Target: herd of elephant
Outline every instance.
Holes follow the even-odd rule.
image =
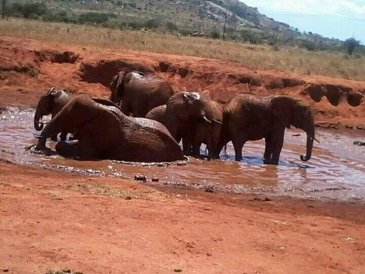
[[[113,77],[110,86],[111,94],[109,99],[95,98],[85,94],[77,95],[53,88],[40,98],[34,117],[34,128],[41,131],[35,149],[39,152],[47,151],[46,142],[48,138],[55,140],[60,133],[60,139],[55,148],[57,153],[65,157],[81,159],[110,159],[139,162],[168,162],[186,159],[184,155],[200,157],[200,147],[203,142],[207,145],[209,159],[218,159],[221,151],[229,141],[233,143],[236,161],[242,160],[242,148],[246,141],[265,138],[265,149],[263,160],[265,164],[278,164],[280,154],[283,145],[285,128],[293,126],[304,130],[307,134],[306,155],[299,157],[304,161],[310,160],[315,134],[313,115],[309,106],[289,96],[278,96],[261,100],[248,95],[238,94],[225,104],[221,104],[198,92],[176,92],[167,80],[152,74],[146,75],[136,71],[122,71]],[[42,116],[52,114],[52,118],[43,129]],[[70,142],[65,141],[68,133],[72,134],[74,141]],[[183,151],[178,144],[181,140],[183,145]]]

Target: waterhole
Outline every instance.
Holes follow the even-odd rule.
[[[27,148],[36,143],[34,136],[33,121],[34,109],[20,110],[16,108],[8,108],[0,114],[0,158],[11,162],[28,166],[34,166],[93,176],[117,177],[133,179],[137,175],[143,175],[147,180],[138,182],[152,184],[164,185],[199,189],[211,192],[248,193],[264,193],[276,195],[286,195],[299,197],[344,200],[365,200],[365,146],[354,145],[353,141],[365,141],[365,132],[352,130],[344,131],[317,129],[316,136],[320,143],[315,143],[310,161],[304,163],[300,159],[300,155],[305,154],[306,135],[303,131],[292,129],[286,131],[284,146],[278,166],[263,164],[262,159],[264,148],[264,141],[246,142],[243,151],[244,159],[240,162],[235,162],[233,148],[229,144],[226,152],[221,154],[221,160],[209,161],[200,159],[190,158],[186,165],[174,164],[165,164],[151,165],[124,163],[109,160],[93,161],[82,161],[65,159],[57,155],[45,156],[31,153]],[[52,146],[52,140],[47,143]]]

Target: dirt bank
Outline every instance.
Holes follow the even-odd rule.
[[[45,273],[50,270],[70,270],[74,273],[298,273],[365,273],[365,206],[363,202],[346,203],[260,196],[213,193],[180,188],[152,187],[145,184],[109,177],[91,177],[17,165],[0,160],[0,272],[15,273]],[[35,106],[40,95],[51,86],[63,87],[75,92],[87,92],[97,96],[108,96],[108,83],[115,72],[124,67],[138,68],[144,71],[153,71],[168,78],[178,90],[208,90],[213,98],[224,101],[238,92],[247,92],[262,96],[277,94],[292,94],[310,103],[319,113],[316,118],[317,124],[332,126],[349,126],[364,127],[364,101],[365,83],[319,77],[303,77],[275,72],[255,72],[213,60],[135,52],[116,52],[93,49],[76,48],[13,38],[0,37],[0,108],[11,105],[28,107]]]
[[[238,92],[248,93],[259,97],[281,94],[287,94],[300,98],[310,104],[316,112],[316,124],[325,127],[339,127],[343,126],[365,129],[365,83],[361,82],[317,76],[302,76],[273,71],[252,71],[231,63],[225,63],[215,60],[183,56],[167,55],[142,52],[117,52],[109,50],[86,48],[78,48],[61,45],[47,44],[38,41],[6,37],[0,37],[0,80],[2,105],[12,104],[18,105],[35,106],[40,94],[45,92],[49,87],[54,86],[76,92],[85,92],[98,96],[108,97],[110,93],[108,86],[112,78],[119,70],[127,68],[137,69],[147,73],[152,72],[169,79],[177,90],[208,91],[213,99],[225,102]]]

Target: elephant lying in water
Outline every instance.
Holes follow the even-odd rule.
[[[121,110],[127,115],[132,115],[135,117],[145,117],[149,110],[150,110],[157,106],[165,104],[171,96],[175,93],[174,90],[168,81],[155,75],[145,75],[136,71],[128,72],[122,71],[114,76],[110,85],[111,93],[110,100],[118,104],[121,102]]]
[[[301,156],[301,160],[308,161],[311,157],[313,142],[315,139],[315,131],[312,111],[309,106],[289,96],[278,96],[266,101],[256,99],[250,96],[244,95],[237,95],[230,100],[225,107],[222,134],[219,148],[222,149],[225,144],[232,140],[235,152],[235,160],[238,161],[242,160],[242,148],[246,141],[251,140],[257,140],[265,138],[264,164],[278,164],[279,159],[283,144],[285,128],[289,128],[292,125],[305,131],[307,135],[307,151],[305,156]]]
[[[83,159],[110,159],[141,162],[166,162],[180,160],[184,159],[183,153],[177,143],[171,136],[166,128],[160,123],[149,119],[128,117],[121,112],[118,107],[111,102],[103,99],[96,100],[86,95],[78,95],[67,104],[50,122],[42,131],[39,138],[36,150],[46,150],[46,140],[55,134],[62,132],[68,132],[73,134],[78,141],[77,143],[71,144],[60,142],[56,145],[56,150],[61,156]]]

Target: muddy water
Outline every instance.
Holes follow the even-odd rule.
[[[265,165],[261,162],[264,149],[264,141],[248,142],[244,148],[244,160],[238,163],[234,161],[234,154],[232,146],[228,146],[227,155],[221,155],[221,161],[209,161],[192,158],[186,165],[171,164],[147,165],[139,165],[106,160],[100,161],[81,161],[65,159],[59,156],[43,156],[32,153],[26,148],[35,143],[33,124],[33,109],[21,110],[10,108],[0,114],[0,158],[28,166],[38,166],[94,176],[109,176],[125,178],[133,178],[138,174],[146,175],[148,184],[169,185],[183,187],[192,187],[208,191],[220,191],[236,193],[261,193],[316,198],[347,200],[360,200],[365,201],[365,147],[352,145],[355,140],[365,141],[365,132],[355,131],[317,130],[317,137],[321,144],[315,143],[312,159],[308,162],[300,161],[299,156],[305,153],[306,136],[301,130],[286,130],[285,142],[280,161],[279,166]],[[151,182],[153,177],[159,178],[158,182]]]

